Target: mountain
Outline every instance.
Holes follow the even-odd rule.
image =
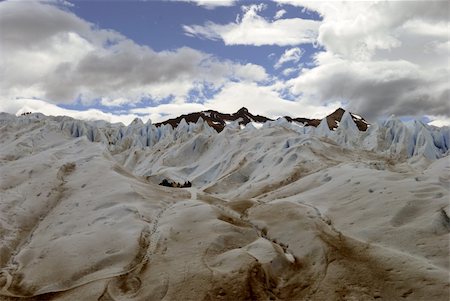
[[[322,119],[316,127],[282,118],[266,121],[257,128],[255,119],[245,124],[229,123],[219,132],[202,117],[192,123],[183,118],[176,125],[144,123],[138,118],[128,126],[37,114],[16,116],[0,112],[0,300],[8,300],[374,300],[449,300],[449,276],[450,194],[450,128],[430,126],[419,121],[404,122],[393,116],[382,122],[372,124],[362,132],[355,122],[356,115],[344,110],[331,130],[328,118]],[[163,182],[192,184],[185,188],[161,186]]]
[[[226,124],[232,122],[236,122],[240,125],[246,125],[249,123],[258,123],[260,124],[274,120],[267,117],[259,115],[254,115],[249,112],[247,108],[243,107],[235,113],[230,114],[222,113],[212,110],[210,110],[182,115],[176,118],[170,119],[156,124],[156,126],[169,124],[174,128],[178,126],[182,119],[189,123],[196,123],[200,117],[211,127],[215,129],[218,132],[222,131]],[[329,128],[333,130],[337,128],[345,110],[340,108],[329,115],[325,117],[328,123]],[[283,116],[287,121],[299,123],[306,126],[312,126],[317,127],[320,123],[321,119],[311,119],[299,117],[294,118],[287,116]],[[352,118],[360,131],[366,131],[368,124],[363,118],[358,115],[351,113]]]
[[[244,106],[235,113],[231,114],[222,113],[212,110],[210,110],[199,112],[182,115],[176,118],[167,120],[163,122],[155,124],[157,126],[169,124],[174,128],[178,126],[182,119],[184,119],[189,123],[196,123],[200,117],[205,121],[206,121],[209,126],[213,128],[218,132],[222,131],[226,124],[232,122],[236,122],[239,124],[245,125],[251,122],[263,123],[272,119],[263,116],[251,114]]]

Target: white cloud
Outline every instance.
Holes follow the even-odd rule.
[[[448,11],[449,7],[447,1],[361,1],[357,2],[335,1],[312,1],[290,0],[274,0],[279,3],[285,3],[309,9],[318,12],[324,19],[320,26],[318,40],[327,50],[337,54],[354,59],[364,59],[371,58],[375,51],[383,49],[393,49],[401,46],[400,34],[397,30],[403,26],[411,26],[419,24],[423,28],[428,28],[428,34],[433,35],[437,32],[444,33],[444,38],[448,39]]]
[[[268,76],[265,71],[261,66],[248,63],[247,64],[239,66],[240,67],[235,69],[235,77],[238,78],[245,80],[246,79],[250,79],[250,81],[261,81],[266,80]]]
[[[282,9],[280,10],[278,10],[275,15],[274,17],[274,21],[275,20],[282,18],[287,12],[286,10]]]
[[[436,22],[431,23],[420,19],[412,19],[404,23],[402,27],[405,31],[408,31],[414,34],[427,36],[429,35],[434,36],[441,39],[448,39],[449,34],[448,23],[442,21]]]
[[[264,69],[260,66],[249,64],[242,65],[231,61],[220,60],[211,55],[186,47],[168,51],[157,52],[148,47],[139,45],[114,31],[101,29],[69,12],[53,5],[36,2],[6,1],[0,3],[0,27],[2,31],[0,42],[2,53],[0,57],[0,69],[5,75],[0,83],[3,101],[17,97],[46,99],[54,103],[71,103],[79,99],[86,105],[96,99],[108,99],[135,102],[139,102],[144,96],[157,100],[173,97],[179,102],[183,102],[191,91],[201,89],[201,85],[211,85],[216,89],[231,79],[235,80],[258,81],[264,80],[267,76]],[[114,102],[109,103],[114,106]]]
[[[204,7],[208,9],[213,9],[217,7],[222,7],[222,6],[226,7],[233,6],[237,0],[171,0],[173,1],[186,2],[190,2],[196,4],[196,5]]]
[[[103,97],[100,102],[103,106],[118,107],[125,105],[130,103],[130,100],[127,99],[122,97],[117,98],[113,99],[107,97]]]
[[[446,126],[450,126],[450,117],[441,115],[439,116],[425,116],[428,117],[431,121],[427,123],[430,125],[431,125],[439,127]]]
[[[121,122],[127,125],[132,122],[136,118],[141,118],[145,123],[148,119],[148,116],[139,116],[135,114],[122,114],[118,115],[110,113],[106,113],[96,109],[90,109],[81,111],[77,110],[64,109],[55,105],[42,100],[21,98],[23,99],[16,99],[13,101],[0,101],[0,112],[5,112],[18,115],[25,112],[41,113],[48,116],[67,116],[78,119],[85,120],[105,120],[112,123]]]
[[[286,77],[293,75],[295,73],[300,71],[300,68],[290,67],[291,68],[287,68],[282,71],[282,74]]]
[[[257,46],[266,45],[277,45],[281,46],[305,44],[306,43],[312,43],[316,39],[318,27],[321,22],[299,18],[283,19],[278,19],[273,21],[269,21],[257,14],[265,8],[264,4],[257,5],[243,6],[243,15],[241,20],[238,19],[235,23],[224,24],[217,24],[212,22],[208,22],[203,25],[184,25],[183,28],[186,35],[207,39],[216,40],[222,40],[227,45],[253,45]]]
[[[324,105],[301,100],[295,101],[291,101],[283,98],[280,94],[285,88],[283,82],[277,82],[272,85],[265,86],[261,86],[254,83],[230,82],[224,86],[222,90],[218,93],[209,101],[205,105],[209,108],[223,112],[231,113],[236,111],[240,108],[244,106],[253,114],[258,114],[273,118],[282,116],[322,118],[342,105],[338,101]]]
[[[130,114],[137,114],[147,116],[151,119],[153,123],[161,122],[171,118],[175,118],[181,115],[199,111],[208,110],[209,108],[203,104],[197,103],[187,103],[179,104],[171,103],[169,104],[161,104],[155,107],[136,108],[130,110]]]
[[[284,64],[288,62],[296,63],[299,62],[304,52],[303,50],[298,47],[293,47],[295,48],[286,49],[277,62],[274,66],[277,69],[281,67]]]

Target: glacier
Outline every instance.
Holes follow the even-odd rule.
[[[230,121],[219,133],[200,117],[196,123],[180,122],[174,129],[170,124],[158,125],[136,119],[128,126],[100,121],[83,121],[64,116],[52,117],[36,113],[20,117],[0,112],[0,300],[253,300],[448,300],[449,296],[450,172],[449,152],[450,132],[449,127],[434,127],[417,120],[404,122],[394,116],[369,126],[366,131],[359,131],[349,112],[344,112],[337,128],[331,130],[324,118],[316,128],[282,118],[256,125],[249,123],[245,126]],[[179,182],[192,181],[191,188],[171,188],[158,185],[163,179]]]
[[[347,110],[343,116],[336,131],[329,130],[326,119],[322,119],[318,127],[304,126],[289,122],[283,118],[273,121],[268,121],[262,124],[263,128],[280,127],[295,131],[301,137],[307,137],[327,138],[346,148],[356,147],[365,150],[378,152],[393,156],[405,156],[409,158],[423,155],[426,159],[434,160],[448,155],[450,140],[450,127],[437,127],[426,124],[419,120],[414,120],[410,122],[403,122],[394,116],[370,126],[366,132],[359,131],[350,114]],[[108,124],[104,122],[93,122],[78,120],[68,117],[47,117],[39,113],[17,117],[16,121],[14,116],[6,113],[2,113],[0,124],[13,120],[19,124],[28,124],[34,121],[44,119],[46,123],[58,124],[61,130],[75,138],[85,136],[89,141],[106,143],[113,148],[142,147],[152,147],[159,142],[165,140],[176,140],[183,136],[201,133],[208,135],[218,134],[200,117],[197,123],[188,123],[183,119],[175,129],[169,124],[158,126],[153,125],[150,119],[145,125],[138,117],[128,126],[121,124]],[[247,126],[241,126],[247,131],[259,130],[260,126],[257,128],[250,122]],[[236,122],[226,124],[226,130],[240,128]]]

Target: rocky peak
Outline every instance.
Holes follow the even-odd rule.
[[[211,127],[214,128],[217,132],[221,132],[228,123],[236,121],[241,125],[246,125],[251,122],[260,123],[264,123],[267,121],[273,121],[273,119],[259,115],[252,115],[246,107],[242,107],[237,112],[229,114],[230,113],[223,113],[213,110],[209,110],[191,113],[182,115],[176,118],[171,119],[155,124],[157,127],[162,125],[169,124],[175,129],[183,119],[188,123],[197,123],[200,117]],[[344,114],[345,110],[339,107],[336,111],[325,117],[327,121],[329,129],[333,130],[337,128],[341,119]],[[294,122],[301,123],[306,126],[311,126],[318,127],[322,119],[310,119],[308,118],[284,116],[285,119],[289,122]],[[366,131],[368,124],[363,118],[356,114],[350,113],[353,120],[360,131]]]

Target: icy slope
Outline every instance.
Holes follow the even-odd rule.
[[[307,137],[328,138],[343,147],[363,149],[394,156],[419,157],[423,156],[428,159],[436,159],[447,155],[450,145],[450,127],[439,128],[425,124],[417,120],[408,123],[404,123],[394,116],[381,123],[371,125],[367,131],[359,131],[354,121],[357,117],[344,110],[337,129],[329,130],[329,116],[323,119],[317,127],[309,126],[303,126],[298,123],[289,122],[284,118],[263,123],[264,128],[280,127],[297,132],[301,138]],[[139,119],[135,119],[128,127],[121,124],[110,124],[103,122],[89,122],[73,119],[69,117],[47,117],[41,114],[34,114],[17,117],[1,112],[0,123],[6,123],[10,120],[16,124],[27,124],[41,121],[54,127],[58,127],[66,133],[74,137],[86,136],[89,141],[102,142],[110,145],[110,150],[118,152],[135,147],[145,148],[153,146],[159,142],[177,141],[181,138],[201,133],[205,135],[213,135],[218,133],[199,116],[196,123],[189,123],[183,118],[174,129],[170,124],[155,126],[150,121],[145,124]],[[244,126],[235,121],[224,126],[225,133],[237,129],[246,129],[246,131],[259,130],[251,122]]]
[[[269,300],[373,300],[449,300],[449,202],[450,166],[448,158],[449,129],[430,127],[418,122],[407,124],[393,118],[382,124],[372,125],[365,133],[355,130],[352,118],[344,114],[336,131],[324,127],[302,127],[283,119],[267,122],[259,129],[249,125],[242,129],[235,124],[227,125],[220,134],[200,120],[195,124],[181,121],[175,130],[169,125],[159,127],[137,120],[128,126],[98,122],[84,122],[65,117],[47,117],[35,114],[18,117],[0,113],[0,300],[33,297],[37,300]],[[157,185],[165,177],[176,181],[190,180],[194,187],[187,189],[168,188]]]

